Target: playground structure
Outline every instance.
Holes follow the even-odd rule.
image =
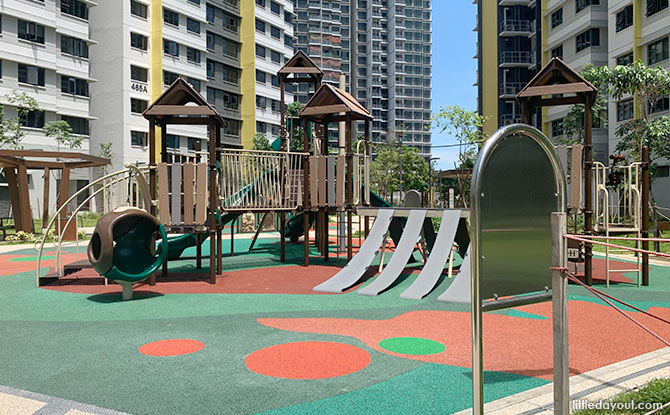
[[[588,286],[593,285],[592,245],[587,238],[593,235],[603,235],[608,237],[619,234],[633,234],[642,239],[643,250],[648,250],[649,220],[648,212],[649,198],[649,159],[646,147],[642,151],[642,161],[628,166],[619,165],[620,156],[613,156],[613,166],[606,166],[593,160],[592,130],[593,126],[592,109],[598,91],[596,87],[582,77],[559,58],[552,58],[517,95],[517,99],[522,105],[523,123],[530,124],[536,108],[554,106],[578,104],[584,104],[584,143],[570,147],[560,146],[556,149],[565,171],[570,173],[570,186],[568,211],[576,228],[578,216],[583,216],[586,242],[569,241],[570,262],[584,262],[584,278]],[[637,267],[633,269],[611,269],[611,248],[606,247],[606,283],[609,287],[611,272],[636,271],[638,285],[649,285],[649,271],[648,254],[637,255]],[[571,156],[568,170],[568,149]]]
[[[347,219],[346,235],[348,259],[353,255],[353,211],[358,207],[370,204],[372,195],[369,189],[370,135],[371,114],[346,92],[329,85],[320,85],[322,72],[304,53],[298,52],[280,71],[282,122],[280,151],[258,151],[221,147],[221,129],[226,122],[210,104],[182,78],[178,79],[143,112],[149,123],[149,165],[126,165],[126,169],[102,177],[76,193],[66,203],[87,192],[89,199],[102,194],[105,215],[122,215],[118,221],[102,221],[94,236],[94,241],[106,234],[113,235],[114,244],[106,244],[96,256],[89,250],[90,262],[106,263],[106,257],[119,258],[116,251],[124,249],[130,238],[124,236],[126,232],[137,232],[132,226],[123,225],[124,221],[136,221],[129,207],[145,210],[156,218],[160,227],[145,226],[143,231],[157,236],[157,231],[164,228],[166,234],[177,235],[162,239],[156,250],[163,255],[162,276],[168,275],[167,261],[179,259],[195,259],[197,269],[202,267],[201,244],[211,237],[209,253],[209,282],[215,284],[217,275],[222,274],[222,231],[224,226],[247,212],[262,214],[273,212],[279,216],[280,227],[281,261],[285,261],[285,238],[304,235],[304,265],[309,265],[309,230],[315,217],[316,244],[324,258],[328,260],[328,213],[345,212]],[[285,126],[284,91],[286,82],[309,82],[315,85],[315,93],[300,114],[304,132],[304,152],[289,152]],[[173,124],[206,125],[209,133],[208,150],[185,154],[167,151],[167,128]],[[39,250],[37,284],[51,282],[67,274],[94,265],[86,261],[79,261],[75,264],[62,264],[60,250],[63,239],[59,232],[54,272],[44,276],[40,275],[40,263],[46,240],[42,239]],[[344,154],[330,155],[327,134],[329,124],[344,122],[346,141]],[[148,268],[124,279],[134,282],[147,278],[150,284],[156,284],[154,261],[157,255],[143,250]],[[353,129],[355,121],[363,121],[366,126],[365,139],[355,154],[353,147]],[[196,258],[185,258],[181,255],[187,247],[196,247]],[[102,276],[110,272],[106,267],[94,266]],[[115,223],[119,230],[103,229],[103,225],[110,227]],[[286,219],[288,213],[294,214],[289,224]]]

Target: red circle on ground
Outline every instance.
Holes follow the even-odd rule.
[[[291,379],[323,379],[347,375],[367,367],[371,360],[369,353],[358,347],[341,343],[316,341],[281,344],[265,348],[252,353],[244,361],[250,370],[263,375],[280,378]]]
[[[139,352],[145,355],[152,356],[175,356],[188,354],[196,352],[205,347],[204,343],[195,340],[187,339],[169,339],[148,343],[143,345],[138,348]]]

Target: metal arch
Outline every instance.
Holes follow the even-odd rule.
[[[501,143],[508,137],[514,135],[523,135],[535,141],[544,152],[552,166],[556,182],[557,196],[557,212],[564,212],[566,205],[566,178],[561,164],[552,144],[542,132],[531,126],[524,124],[514,124],[502,128],[495,132],[485,143],[479,155],[473,170],[471,193],[471,243],[470,247],[471,261],[472,328],[473,360],[473,414],[478,415],[483,415],[484,399],[484,393],[482,335],[482,301],[480,288],[481,230],[481,207],[482,177],[492,155]]]

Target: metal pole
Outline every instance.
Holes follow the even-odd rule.
[[[642,148],[641,160],[642,162],[642,175],[641,220],[642,249],[646,251],[649,250],[649,242],[645,239],[649,237],[649,202],[650,182],[649,165],[650,167],[649,152],[649,148],[645,144]],[[649,285],[649,254],[645,253],[642,256],[642,283],[645,287]]]
[[[553,356],[554,374],[553,378],[554,406],[554,415],[569,415],[570,411],[569,400],[569,352],[568,329],[568,282],[561,270],[555,269],[552,273],[552,295],[553,337]],[[567,217],[565,212],[554,212],[551,217],[552,231],[552,266],[558,268],[565,268],[567,264],[567,245],[564,238],[567,227]]]
[[[480,197],[475,197],[473,192],[471,198],[471,250],[470,254],[471,268],[471,297],[472,301],[471,305],[472,335],[472,371],[473,393],[473,415],[483,415],[484,411],[484,381],[483,358],[482,317],[482,303],[481,294],[479,288],[479,281],[481,265],[481,244],[480,235],[481,227],[479,215],[480,213]]]
[[[584,204],[584,234],[588,236],[593,234],[593,229],[592,210],[593,206],[592,195],[593,191],[592,187],[593,183],[592,164],[592,107],[594,96],[586,94],[585,99],[585,124],[584,147],[584,181],[585,179],[584,190],[585,195]],[[589,243],[585,243],[585,259],[584,266],[586,285],[592,286],[592,245]]]

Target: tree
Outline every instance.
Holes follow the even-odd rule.
[[[429,179],[429,166],[425,159],[421,156],[416,148],[406,145],[400,146],[401,150],[393,146],[382,144],[376,145],[376,154],[370,166],[370,173],[372,186],[374,190],[381,194],[384,199],[400,189],[400,170],[398,167],[400,164],[400,151],[402,151],[402,185],[403,191],[414,190],[423,191]]]
[[[44,125],[43,129],[46,136],[53,138],[58,144],[58,146],[65,145],[70,148],[81,148],[83,137],[80,135],[72,135],[72,128],[65,120],[58,120],[56,121],[52,121]]]
[[[299,102],[294,102],[286,105],[287,129],[287,134],[289,138],[289,146],[291,151],[301,152],[304,151],[304,131],[302,124],[299,120],[299,114],[305,106]]]
[[[265,134],[261,133],[256,133],[253,138],[253,145],[252,149],[255,150],[267,151],[271,151],[272,149],[268,139]]]
[[[100,149],[98,152],[98,156],[101,157],[112,160],[113,156],[113,142],[109,141],[111,142],[101,143],[100,144]],[[104,175],[106,175],[108,171],[108,169],[107,165],[101,167]]]
[[[21,119],[27,116],[30,112],[39,110],[39,105],[36,99],[27,95],[26,93],[13,90],[6,95],[8,101],[11,106],[16,107],[17,117],[9,119],[5,118],[5,107],[0,104],[0,147],[9,147],[13,149],[21,149],[21,142],[25,136],[25,132],[22,128]]]

